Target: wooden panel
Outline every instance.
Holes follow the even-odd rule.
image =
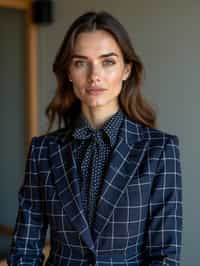
[[[37,25],[33,24],[32,19],[32,10],[31,6],[32,0],[0,0],[0,7],[19,9],[26,11],[26,36],[27,34],[26,41],[26,71],[27,69],[26,76],[26,108],[26,112],[27,116],[26,123],[26,139],[25,142],[27,147],[33,135],[34,136],[38,134],[38,112],[37,83]]]
[[[27,116],[26,115],[25,144],[25,149],[28,148],[31,137],[38,134],[38,122],[37,107],[38,103],[37,92],[37,25],[32,23],[32,12],[31,5],[32,1],[28,0],[0,0],[0,8],[7,8],[21,10],[25,12],[26,34],[25,52],[26,62],[25,61],[26,67],[25,66],[26,72],[26,84],[25,101],[26,105],[25,108]],[[1,226],[0,229],[0,235],[4,233],[4,234],[11,233],[10,229],[7,226],[6,228]]]
[[[28,9],[29,5],[29,1],[27,0],[5,0],[7,1],[3,0],[0,0],[0,6],[3,7],[11,8],[20,9]]]
[[[27,78],[26,76],[27,82],[27,92],[26,96],[27,100],[26,102],[27,104],[26,109],[28,114],[26,123],[27,127],[27,135],[26,133],[27,139],[27,143],[29,143],[32,136],[33,136],[37,135],[38,131],[38,110],[37,81],[37,30],[38,32],[37,25],[36,25],[32,23],[32,12],[31,8],[29,8],[26,15],[27,31],[26,45],[27,49]]]
[[[7,225],[0,224],[0,236],[12,236],[13,230],[13,228]]]

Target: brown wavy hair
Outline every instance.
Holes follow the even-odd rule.
[[[65,128],[70,128],[80,111],[80,100],[74,95],[72,83],[69,81],[67,73],[70,61],[71,54],[78,34],[85,32],[92,32],[98,30],[104,30],[110,33],[116,41],[121,49],[125,63],[132,63],[132,67],[131,72],[127,80],[123,82],[122,89],[119,98],[119,102],[120,106],[130,119],[144,125],[152,128],[156,126],[156,116],[155,111],[151,105],[146,101],[142,95],[141,91],[144,72],[144,67],[139,57],[134,50],[127,32],[118,20],[105,11],[97,12],[90,11],[80,16],[73,22],[69,28],[53,63],[53,72],[55,73],[57,80],[57,87],[55,95],[47,107],[45,112],[49,121],[48,132],[50,131],[57,118],[58,128],[61,128],[63,123]]]

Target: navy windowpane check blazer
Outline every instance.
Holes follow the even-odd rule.
[[[83,211],[78,180],[78,173],[69,136],[70,130],[61,129],[45,135],[33,138],[30,147],[26,163],[25,178],[19,192],[19,209],[16,224],[8,257],[8,265],[42,265],[43,257],[42,253],[47,227],[50,226],[51,238],[51,250],[46,265],[62,266],[67,265],[72,266],[87,266],[91,265],[104,266],[127,266],[166,265],[171,266],[180,265],[182,225],[182,193],[179,142],[177,136],[168,134],[156,129],[152,129],[132,121],[125,116],[124,124],[120,132],[120,140],[113,151],[107,172],[104,178],[102,190],[96,211],[96,219],[93,227],[94,235],[92,235]]]

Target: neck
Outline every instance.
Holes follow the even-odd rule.
[[[83,105],[81,109],[82,111],[82,112],[88,121],[92,128],[96,128],[97,129],[102,127],[107,120],[119,110],[119,106],[115,106],[114,108],[106,108],[106,110],[104,106],[104,108],[97,107],[99,108],[88,108],[88,106]]]

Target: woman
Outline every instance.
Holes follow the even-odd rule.
[[[179,265],[181,245],[182,211],[181,175],[178,137],[155,129],[155,112],[144,100],[141,93],[143,65],[133,49],[127,33],[121,24],[107,12],[88,12],[77,18],[68,31],[56,57],[53,68],[58,84],[55,96],[47,108],[47,113],[50,122],[49,131],[57,117],[60,129],[32,139],[26,165],[25,178],[19,193],[19,210],[14,234],[8,258],[9,265],[41,265],[43,259],[42,250],[48,225],[50,226],[51,250],[46,265],[159,265]]]

